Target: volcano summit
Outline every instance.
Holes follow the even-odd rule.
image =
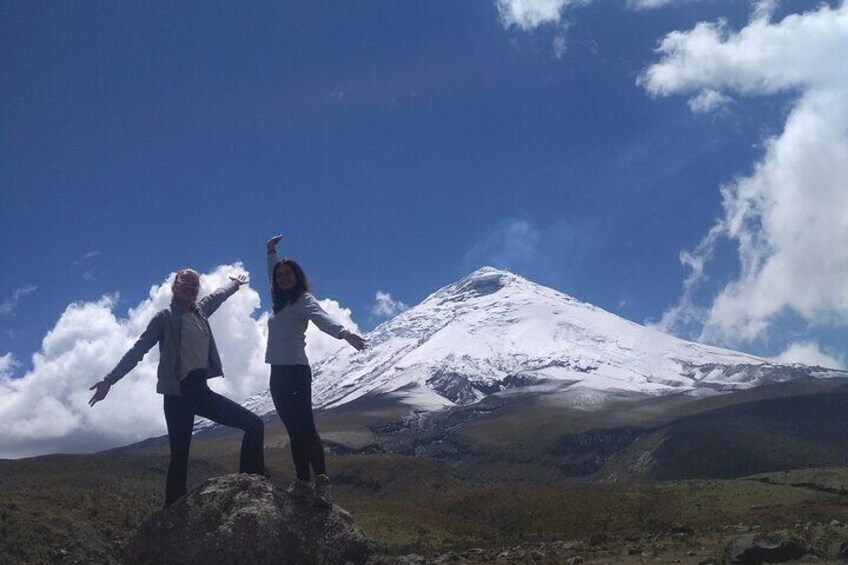
[[[432,411],[451,406],[473,404],[492,394],[561,392],[571,405],[591,405],[610,395],[659,395],[682,392],[695,395],[707,395],[811,376],[822,377],[845,374],[819,367],[776,364],[756,356],[686,341],[625,319],[507,271],[484,267],[433,293],[416,306],[383,323],[368,335],[369,347],[361,353],[346,348],[314,364],[313,402],[317,408],[334,408],[371,394],[389,395],[416,410]],[[268,391],[247,399],[245,406],[262,415],[274,410]]]

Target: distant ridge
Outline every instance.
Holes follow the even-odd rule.
[[[313,400],[316,407],[332,408],[371,394],[387,394],[417,410],[431,411],[451,406],[472,404],[492,394],[511,392],[538,393],[567,390],[573,406],[593,405],[609,394],[659,395],[682,392],[697,395],[706,395],[806,377],[846,376],[846,372],[817,367],[777,364],[752,355],[686,341],[627,320],[558,291],[533,282],[507,271],[485,266],[431,294],[420,303],[377,327],[368,336],[369,348],[361,353],[346,348],[314,365]],[[274,410],[268,391],[249,398],[244,406],[262,415]]]

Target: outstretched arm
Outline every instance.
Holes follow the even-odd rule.
[[[343,339],[358,350],[362,350],[366,345],[366,340],[357,334],[349,331],[330,317],[323,309],[315,297],[310,293],[304,293],[302,298],[307,316],[320,330],[339,339]]]
[[[161,338],[163,334],[162,319],[160,315],[155,315],[136,342],[122,358],[113,370],[103,379],[92,386],[89,390],[96,390],[89,402],[91,406],[104,399],[108,393],[112,385],[122,378],[136,366],[144,356]]]
[[[111,388],[111,384],[104,379],[94,384],[89,390],[97,390],[89,401],[89,405],[93,407],[96,403],[102,400],[106,397],[108,393]]]
[[[367,346],[367,341],[362,337],[355,333],[349,331],[346,329],[341,332],[339,337],[347,342],[358,351],[362,350]]]

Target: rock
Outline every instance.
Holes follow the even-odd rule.
[[[670,533],[675,534],[691,535],[694,534],[693,528],[687,524],[682,522],[676,521],[671,525]]]
[[[834,544],[831,548],[829,553],[834,556],[843,559],[848,559],[848,541],[842,541]]]
[[[598,532],[591,535],[588,542],[590,546],[601,546],[609,543],[610,539],[608,534],[604,532]]]
[[[800,541],[794,538],[786,537],[767,537],[760,535],[750,535],[738,539],[729,546],[726,555],[726,563],[733,565],[756,565],[764,563],[778,563],[799,559],[808,553],[808,548]]]
[[[348,513],[336,506],[329,509],[317,507],[306,501],[292,499],[282,490],[275,487],[263,477],[256,475],[234,474],[210,479],[167,508],[157,512],[142,524],[125,549],[124,564],[129,565],[203,563],[207,565],[221,565],[237,563],[288,565],[311,565],[362,564],[376,552],[376,544],[362,533]]]
[[[487,551],[483,549],[479,548],[473,548],[468,550],[463,551],[460,555],[465,560],[474,562],[487,560]]]
[[[531,560],[536,561],[542,561],[545,559],[546,555],[545,551],[537,548],[531,550],[529,555]]]
[[[371,556],[365,565],[425,565],[429,562],[425,558],[416,554],[408,554],[399,556],[377,555]]]

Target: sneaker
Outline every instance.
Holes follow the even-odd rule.
[[[294,499],[311,499],[314,495],[314,491],[312,485],[307,481],[296,479],[291,484],[285,491],[288,495],[290,497]]]
[[[320,474],[315,477],[314,496],[314,504],[326,507],[332,507],[334,501],[330,481],[327,475],[323,474]]]

